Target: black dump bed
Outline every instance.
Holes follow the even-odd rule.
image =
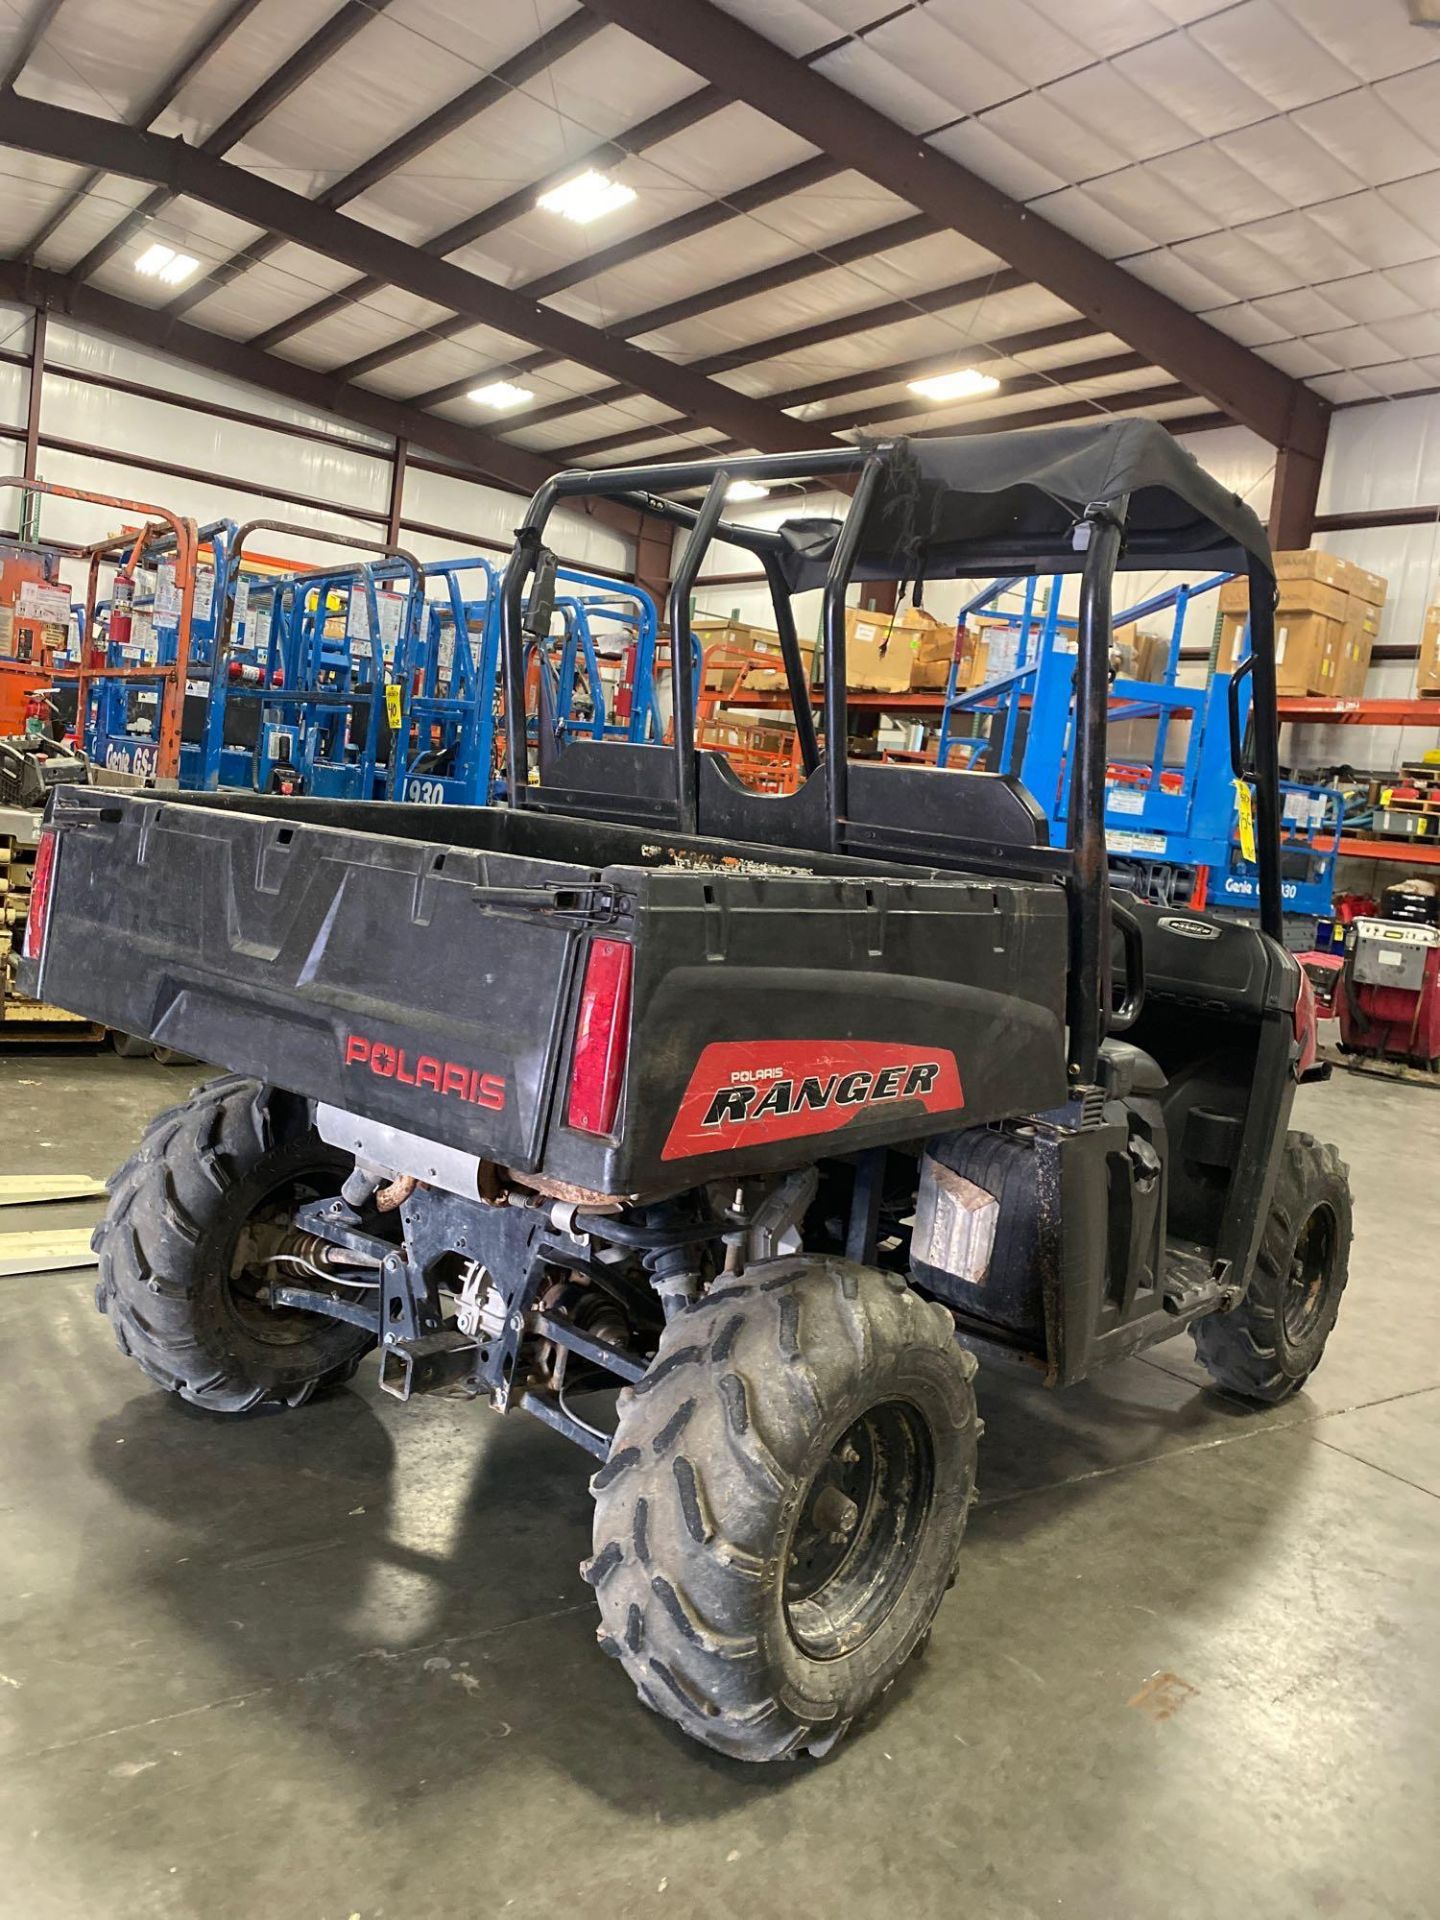
[[[1059,1104],[1064,1098],[1065,896],[1057,882],[959,878],[834,856],[739,847],[535,811],[419,807],[237,796],[125,795],[72,787],[58,794],[50,820],[58,835],[41,963],[25,963],[26,989],[100,1022],[524,1172],[605,1194],[680,1189],[701,1178],[801,1164],[817,1156]],[[601,1137],[568,1125],[571,1056],[586,960],[597,940],[627,943],[632,971],[626,1069],[614,1131]]]

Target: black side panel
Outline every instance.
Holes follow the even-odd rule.
[[[482,903],[476,889],[587,882],[587,871],[270,820],[237,813],[95,794],[69,811],[61,839],[42,977],[47,998],[96,1020],[459,1148],[524,1168],[536,1165],[578,933],[565,921]]]
[[[627,1192],[658,1181],[676,1190],[713,1175],[801,1166],[809,1160],[1054,1106],[1065,1098],[1063,1003],[1066,939],[1064,897],[1057,886],[900,878],[859,881],[769,873],[616,873],[636,899],[636,955],[629,1070],[619,1136],[614,1142],[573,1133],[556,1116],[546,1153],[546,1168],[591,1189]]]
[[[856,760],[849,768],[850,817],[859,824],[917,830],[961,840],[1015,847],[1042,847],[1048,844],[1048,827],[1044,814],[1022,784],[1014,777],[955,769],[897,766]]]
[[[44,996],[108,1024],[479,1155],[606,1194],[678,1190],[715,1175],[802,1165],[815,1158],[1057,1105],[1066,1095],[1062,1015],[1067,926],[1063,891],[1052,882],[982,881],[775,852],[514,811],[262,803],[245,795],[245,809],[70,788],[54,804],[59,846],[41,985]],[[582,962],[596,937],[625,942],[632,957],[624,1094],[613,1137],[564,1124]],[[657,864],[594,866],[476,847],[484,841],[590,851],[626,845]],[[401,836],[444,825],[472,843],[450,846]]]

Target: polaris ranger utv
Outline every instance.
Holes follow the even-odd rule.
[[[1335,1151],[1287,1128],[1294,1088],[1313,1061],[1313,1001],[1281,939],[1272,565],[1261,525],[1154,424],[1131,422],[558,475],[532,500],[503,582],[509,804],[484,810],[234,795],[58,791],[37,861],[24,990],[232,1070],[155,1123],[112,1185],[96,1294],[120,1345],[157,1384],[219,1414],[303,1404],[380,1348],[380,1386],[401,1398],[438,1390],[532,1413],[591,1453],[598,1636],[649,1705],[722,1753],[756,1761],[828,1749],[922,1644],[955,1570],[976,1472],[975,1356],[1007,1356],[1058,1388],[1186,1328],[1217,1385],[1260,1403],[1293,1394],[1319,1361],[1345,1282],[1352,1208]],[[1251,580],[1254,745],[1232,744],[1259,825],[1260,927],[1113,897],[1103,834],[1110,588],[1116,568],[1236,567]],[[1078,646],[1066,847],[1047,844],[1046,811],[1011,777],[847,761],[844,599],[850,581],[1078,572]],[[624,500],[691,531],[671,600],[676,690],[673,744],[546,743],[535,783],[523,701],[526,635],[543,631],[554,566],[543,536],[556,503],[587,494]],[[770,583],[806,778],[788,797],[746,791],[721,757],[694,751],[689,599],[715,536],[751,551]],[[729,485],[819,476],[853,481],[849,514],[765,530],[722,522]],[[824,752],[817,738],[790,595],[823,586]]]

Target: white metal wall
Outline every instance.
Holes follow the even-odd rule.
[[[1321,515],[1413,508],[1440,502],[1440,394],[1345,409],[1334,415],[1318,506]],[[1390,583],[1379,639],[1383,645],[1418,646],[1426,607],[1440,598],[1440,519],[1424,524],[1319,534],[1315,543],[1386,577]],[[1440,746],[1440,711],[1434,729],[1308,728],[1300,743],[1307,759],[1381,770]],[[1365,689],[1373,697],[1410,697],[1416,689],[1414,661],[1376,662]]]
[[[392,444],[387,437],[51,317],[41,395],[40,478],[159,505],[199,521],[279,518],[374,542],[382,538],[390,485]],[[451,530],[453,538],[404,529],[401,541],[425,561],[481,552],[480,540],[507,544],[521,509],[518,497],[455,474],[434,474],[412,464],[405,475],[402,518]],[[601,572],[630,572],[634,560],[629,542],[580,514],[561,513],[552,520],[552,543],[567,557]],[[52,498],[41,505],[41,534],[72,542],[98,538],[118,525],[115,510]],[[24,428],[28,392],[28,369],[0,360],[0,427]],[[260,535],[253,546],[307,563],[337,558],[340,548],[296,535]],[[29,352],[30,311],[0,304],[0,347],[12,354]],[[23,448],[15,438],[0,438],[0,476],[21,472]],[[73,377],[79,372],[154,390],[152,394],[133,393]],[[197,410],[194,400],[252,415],[249,421],[228,419]],[[213,480],[152,471],[142,459],[219,477]],[[16,523],[15,509],[0,494],[0,522]]]

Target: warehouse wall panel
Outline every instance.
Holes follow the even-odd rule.
[[[232,477],[259,486],[282,479],[287,492],[383,513],[388,498],[389,457],[362,449],[302,438],[196,411],[180,400],[166,403],[72,379],[48,370],[43,381],[41,416],[44,435],[124,453],[154,454],[173,464]]]
[[[1322,515],[1363,512],[1440,503],[1440,393],[1341,409],[1332,416],[1328,453],[1321,485],[1318,510]]]
[[[0,361],[0,426],[23,428],[25,423],[28,397],[28,373],[26,368]]]
[[[238,521],[261,518],[297,521],[372,541],[380,536],[376,525],[337,513],[301,512],[262,492],[246,492],[191,480],[181,481],[102,456],[67,453],[52,448],[43,450],[43,477],[58,484],[89,489],[164,507],[203,523],[227,518]],[[114,531],[126,521],[116,510],[52,497],[42,502],[41,535],[67,541],[89,541]],[[257,534],[254,548],[312,564],[345,557],[338,547],[296,535]]]
[[[433,471],[411,465],[406,474],[405,515],[415,521],[445,527],[508,546],[524,509],[518,497],[453,473]],[[630,571],[633,561],[630,542],[580,513],[558,510],[550,519],[547,542],[566,558],[601,571]]]
[[[389,439],[248,385],[187,366],[165,356],[105,337],[52,316],[49,322],[46,351],[47,366],[59,369],[70,367],[154,388],[182,400],[187,397],[222,405],[295,426],[311,428],[387,454]]]

